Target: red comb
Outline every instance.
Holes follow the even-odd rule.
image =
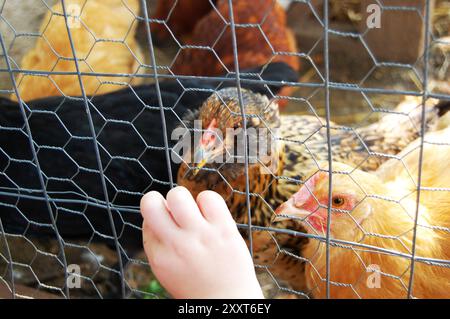
[[[211,122],[206,130],[203,134],[202,136],[201,143],[203,145],[207,145],[210,141],[212,139],[215,137],[215,133],[214,131],[217,127],[217,120],[214,118]]]
[[[318,172],[310,177],[300,189],[298,192],[293,195],[294,203],[295,206],[300,206],[304,204],[308,199],[311,195],[315,188],[318,181],[326,176],[326,173],[322,172]]]
[[[217,129],[217,120],[214,118],[213,118],[207,129],[207,131],[213,131],[216,127]]]

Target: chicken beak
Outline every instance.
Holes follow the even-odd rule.
[[[217,120],[213,119],[210,124],[206,130],[203,134],[199,144],[198,148],[195,152],[194,157],[194,163],[197,163],[193,172],[193,175],[196,176],[201,169],[210,161],[212,160],[216,152],[215,147],[217,147],[215,138],[214,131],[217,127]]]
[[[201,169],[201,168],[205,166],[207,162],[207,160],[203,159],[201,162],[196,165],[194,171],[193,170],[193,175],[196,176]]]
[[[200,146],[196,152],[195,153],[194,158],[197,163],[198,158],[199,159],[201,160],[195,165],[195,169],[193,171],[193,175],[196,176],[201,169],[202,168],[207,164],[211,157],[212,157],[210,152],[206,150],[204,146]]]
[[[293,218],[298,218],[303,220],[310,216],[311,216],[312,213],[295,205],[294,198],[291,197],[289,200],[279,206],[275,211],[275,221],[280,221],[289,220]]]

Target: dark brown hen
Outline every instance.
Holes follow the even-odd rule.
[[[152,18],[164,21],[166,23],[158,23],[151,27],[159,41],[167,41],[171,36],[171,32],[177,40],[182,41],[185,37],[190,35],[196,24],[201,18],[213,9],[209,0],[159,0],[157,4],[156,11]],[[215,0],[211,1],[215,4]]]
[[[298,52],[295,39],[291,31],[287,25],[286,14],[282,6],[275,0],[235,0],[233,4],[234,21],[236,25],[236,37],[238,52],[238,59],[240,68],[251,68],[271,62],[283,62],[289,65],[293,69],[298,71],[300,66],[299,58],[294,54]],[[175,74],[205,76],[212,76],[235,71],[232,31],[230,23],[229,6],[227,0],[218,0],[214,10],[212,10],[197,23],[191,35],[185,44],[196,46],[196,48],[188,47],[182,49],[177,56],[171,69]],[[292,88],[284,88],[280,94],[286,96],[292,93]],[[286,101],[282,101],[280,105],[284,105]]]

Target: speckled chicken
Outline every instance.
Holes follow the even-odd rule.
[[[329,251],[332,268],[330,272],[330,298],[407,298],[407,286],[411,272],[410,266],[411,260],[407,255],[412,253],[414,242],[413,233],[417,199],[417,186],[421,140],[417,139],[396,157],[382,165],[376,173],[367,173],[341,163],[333,163],[333,174],[331,202],[332,206],[330,229],[331,239],[340,241],[341,245],[330,245]],[[423,155],[423,165],[421,171],[421,190],[415,245],[416,262],[411,296],[418,298],[449,298],[448,292],[450,288],[450,268],[443,263],[450,262],[450,197],[448,193],[450,182],[448,166],[450,159],[450,128],[426,134]],[[328,228],[329,176],[328,172],[315,169],[309,174],[306,183],[287,201],[278,208],[277,212],[281,218],[291,218],[309,233],[324,237]],[[306,279],[308,291],[314,298],[326,298],[326,290],[324,278],[326,277],[326,242],[310,238],[300,254],[309,261],[306,264]],[[328,170],[328,163],[321,163],[319,168]],[[434,259],[434,263],[423,262],[424,259]],[[377,278],[375,271],[379,271]]]
[[[137,25],[136,17],[140,11],[139,0],[111,0],[106,2],[97,0],[65,0],[74,45],[79,63],[80,71],[86,73],[104,73],[133,74],[137,72],[140,64],[143,60],[141,51],[134,37]],[[20,68],[26,70],[52,72],[76,72],[61,1],[45,14],[40,30],[41,35],[37,40],[35,47],[24,56],[20,64]],[[65,95],[76,96],[82,95],[77,75],[53,75],[43,76],[18,75],[20,97],[26,101],[51,96]],[[119,85],[108,82],[129,83],[131,78],[119,77],[83,76],[82,80],[87,95],[107,93],[119,89]],[[14,93],[10,98],[18,100]],[[139,81],[135,79],[132,84],[136,85]]]
[[[249,163],[249,178],[250,204],[253,224],[270,227],[274,209],[289,198],[295,192],[309,170],[317,165],[317,162],[328,158],[325,120],[312,116],[280,116],[277,103],[264,96],[255,96],[252,92],[244,91],[243,96],[248,128],[267,129],[270,133],[263,136],[267,141],[269,152],[265,154],[259,154],[259,148],[253,153],[254,161]],[[244,224],[248,222],[248,212],[246,201],[245,166],[240,162],[215,163],[230,152],[225,143],[221,142],[217,145],[217,140],[228,141],[226,128],[243,128],[237,92],[231,91],[222,96],[213,95],[188,121],[200,119],[204,130],[203,137],[195,144],[197,148],[186,154],[197,161],[193,163],[189,157],[178,172],[178,183],[188,188],[195,194],[207,189],[219,192],[225,199],[237,222]],[[356,166],[362,170],[368,171],[376,169],[390,157],[379,154],[395,155],[417,137],[421,114],[417,105],[408,100],[398,106],[396,111],[402,113],[386,115],[374,124],[352,130],[345,129],[332,123],[331,138],[333,159]],[[267,245],[267,232],[254,232],[255,258],[263,264],[271,262],[280,249],[298,249],[304,241],[302,238],[279,235],[274,237],[280,247],[276,246],[273,241]],[[287,280],[296,290],[304,289],[304,281],[295,279],[303,276],[301,261],[284,254],[278,258],[276,267],[271,270],[281,278]],[[426,107],[427,125],[432,130],[437,124],[439,112],[436,100],[429,100]],[[223,137],[219,139],[211,138],[209,131],[218,130]],[[290,228],[288,224],[279,224],[279,228]],[[197,160],[194,154],[201,154],[203,160]]]
[[[235,0],[233,4],[234,19],[236,24],[236,32],[239,64],[240,68],[249,68],[265,64],[271,61],[285,62],[295,70],[299,70],[299,58],[291,54],[297,52],[296,42],[293,35],[286,22],[286,14],[282,6],[275,0]],[[192,34],[186,44],[198,46],[210,46],[213,50],[206,49],[195,49],[187,48],[183,49],[175,61],[172,70],[175,74],[192,75],[216,75],[234,71],[233,51],[228,2],[227,0],[217,0],[216,10],[212,10],[197,23]]]

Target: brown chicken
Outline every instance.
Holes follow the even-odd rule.
[[[333,163],[333,179],[330,235],[332,239],[342,241],[336,245],[330,245],[330,298],[406,298],[410,274],[411,255],[413,244],[413,234],[417,195],[416,186],[419,168],[420,140],[416,140],[397,156],[403,160],[392,159],[380,167],[377,174],[363,172],[341,163]],[[430,133],[425,138],[420,201],[415,248],[417,258],[435,259],[435,264],[416,260],[411,297],[424,298],[449,298],[450,281],[450,197],[448,193],[450,189],[450,172],[448,167],[450,160],[450,128],[441,131]],[[316,170],[296,194],[277,209],[277,213],[285,218],[292,218],[309,233],[324,237],[327,229],[329,196],[328,192],[329,174],[325,172]],[[326,274],[326,244],[323,240],[310,239],[302,250],[302,256],[308,259],[306,266],[306,282],[311,295],[316,298],[324,298],[326,294],[325,282]],[[329,164],[323,163],[320,168],[327,169]],[[389,252],[404,254],[397,256]],[[385,249],[380,252],[377,248]]]
[[[152,24],[152,30],[158,41],[167,41],[171,36],[171,31],[178,41],[186,40],[186,36],[189,36],[199,20],[213,9],[209,0],[158,0],[157,7],[155,13],[152,17],[153,19],[164,20],[166,24],[158,23]],[[216,0],[211,1],[215,4]]]
[[[171,32],[176,39],[181,41],[188,40],[197,22],[207,14],[212,11],[218,0],[159,0],[155,12],[151,18],[161,20],[166,23],[155,23],[152,29],[156,37],[160,41],[167,41],[171,36]],[[278,0],[278,3],[285,9],[290,5],[291,0]]]
[[[243,69],[264,65],[270,62],[284,62],[291,66],[294,70],[298,70],[300,65],[298,57],[292,54],[297,52],[296,42],[291,31],[287,26],[286,14],[282,6],[275,0],[234,0],[233,5],[234,20],[237,25],[236,31],[239,67]],[[198,46],[211,47],[211,49],[184,48],[176,59],[172,68],[175,74],[206,76],[212,76],[234,72],[234,62],[228,0],[218,0],[216,6],[218,11],[212,10],[197,23],[187,44]],[[283,91],[282,95],[287,94]]]
[[[265,97],[259,97],[244,90],[243,95],[246,113],[248,117],[247,127],[253,129],[267,129],[270,133],[262,137],[270,147],[268,153],[262,154],[257,150],[249,164],[249,179],[250,203],[253,225],[270,226],[274,210],[294,194],[310,169],[316,167],[317,161],[326,160],[328,155],[325,120],[312,116],[280,116],[277,103]],[[177,183],[188,188],[194,196],[204,190],[213,190],[218,192],[225,198],[230,209],[238,223],[248,223],[248,212],[246,202],[245,165],[240,162],[233,161],[224,163],[220,160],[226,158],[231,152],[224,142],[235,138],[227,132],[227,128],[242,129],[242,121],[238,99],[238,93],[234,91],[222,96],[221,92],[210,97],[203,105],[199,112],[186,119],[186,125],[191,128],[195,119],[201,119],[204,136],[192,141],[193,149],[185,155],[201,155],[203,160],[199,161],[185,158],[185,163],[179,169]],[[364,170],[375,170],[390,157],[376,155],[381,154],[394,155],[398,153],[418,136],[421,111],[414,103],[404,102],[395,111],[409,115],[389,114],[382,118],[376,123],[350,131],[340,129],[332,123],[332,146],[333,158],[342,162],[355,165]],[[271,270],[276,276],[287,281],[296,291],[304,288],[302,281],[303,276],[301,259],[292,258],[286,254],[279,255],[280,250],[297,251],[305,239],[281,235],[275,235],[276,246],[266,232],[254,232],[255,258],[257,263],[269,264],[278,256]],[[434,129],[437,125],[439,114],[436,100],[430,100],[426,107],[428,129]],[[275,225],[280,228],[291,228],[288,222]],[[207,131],[220,132],[219,138],[215,138]]]
[[[137,72],[142,61],[142,54],[134,37],[137,24],[135,16],[139,14],[139,0],[111,0],[107,2],[96,0],[65,0],[71,28],[71,32],[81,72],[132,74]],[[59,2],[45,15],[40,31],[43,37],[39,37],[35,46],[22,60],[20,67],[25,70],[52,72],[75,72],[75,68],[61,3]],[[80,96],[81,92],[77,75],[57,75],[41,76],[22,75],[18,78],[20,84],[19,91],[22,99],[26,101],[43,97],[61,95]],[[82,76],[83,83],[87,95],[107,93],[118,89],[118,83],[129,83],[132,79],[125,77]],[[139,80],[133,80],[133,84],[138,84]],[[17,100],[14,94],[11,98]]]

